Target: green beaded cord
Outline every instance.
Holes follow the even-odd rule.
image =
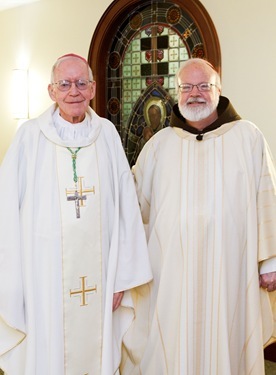
[[[66,148],[70,151],[72,158],[73,174],[73,179],[76,184],[78,180],[76,169],[76,163],[77,155],[78,151],[82,148],[80,147],[79,147],[74,151],[69,147]]]

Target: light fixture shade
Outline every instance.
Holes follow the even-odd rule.
[[[12,114],[13,118],[18,119],[27,119],[29,116],[29,109],[28,86],[28,69],[14,69],[12,77]]]

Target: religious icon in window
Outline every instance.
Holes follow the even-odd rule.
[[[164,102],[160,98],[152,97],[145,103],[144,108],[144,113],[145,125],[139,145],[139,153],[146,142],[157,132],[162,129],[165,121],[166,115],[166,110]]]
[[[125,144],[128,160],[131,166],[135,163],[140,152],[148,140],[161,129],[168,126],[170,121],[170,117],[174,101],[166,91],[155,80],[145,91],[143,96],[139,98],[133,108],[132,114],[127,124],[128,131],[126,135],[126,142]]]

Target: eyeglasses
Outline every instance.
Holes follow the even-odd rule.
[[[212,86],[217,86],[216,84],[205,82],[197,84],[195,84],[183,83],[179,85],[179,89],[181,93],[187,93],[192,91],[194,87],[198,87],[196,88],[201,92],[205,92],[210,91]]]
[[[63,91],[68,91],[71,89],[73,82],[77,88],[77,89],[82,90],[86,90],[92,81],[88,80],[80,79],[75,81],[64,80],[60,80],[54,83],[52,83],[52,85],[56,85],[59,90],[65,92]]]

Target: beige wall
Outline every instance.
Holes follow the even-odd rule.
[[[51,66],[57,57],[68,52],[74,52],[87,57],[93,32],[102,14],[113,1],[107,0],[41,0],[34,3],[0,12],[0,73],[1,91],[0,114],[0,163],[17,128],[17,121],[12,118],[11,111],[11,78],[13,69],[29,67],[30,92],[30,117],[36,116],[46,109],[51,103],[47,91]],[[222,55],[223,94],[229,97],[242,117],[249,119],[256,123],[265,135],[271,147],[273,153],[276,157],[276,126],[274,96],[274,88],[276,84],[276,44],[274,40],[276,33],[276,0],[201,0],[212,18],[218,33]]]

